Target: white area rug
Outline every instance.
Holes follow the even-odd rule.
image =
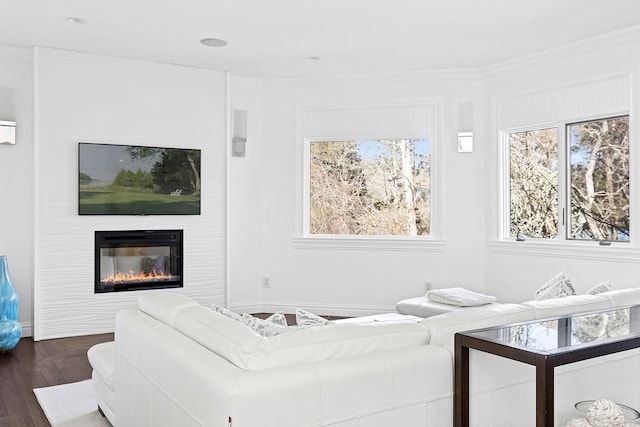
[[[109,421],[99,413],[94,390],[90,379],[85,381],[49,387],[33,389],[34,393],[48,420],[53,427],[111,427]]]

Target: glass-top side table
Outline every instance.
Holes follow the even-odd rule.
[[[455,334],[454,411],[454,427],[469,427],[469,349],[478,350],[535,366],[536,372],[536,427],[554,427],[554,371],[555,367],[640,347],[640,306],[629,306],[540,320],[463,332]]]

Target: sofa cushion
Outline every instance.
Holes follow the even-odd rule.
[[[259,335],[247,326],[236,320],[218,312],[199,305],[185,308],[177,312],[174,318],[173,325],[175,329],[242,369],[249,369],[249,360],[252,354],[265,345],[266,338]]]
[[[333,359],[340,359],[375,352],[428,344],[430,335],[428,330],[419,323],[412,321],[398,322],[335,323],[319,327],[292,328],[290,332],[267,338],[264,346],[258,349],[250,358],[249,369],[263,369],[300,363],[315,362]]]
[[[612,303],[601,295],[576,295],[559,298],[537,301],[531,301],[523,302],[522,305],[530,307],[534,310],[534,315],[536,319],[540,319],[554,317],[609,308],[612,307]]]
[[[325,326],[300,328],[289,327],[289,332],[267,338],[259,335],[244,324],[217,312],[200,306],[183,308],[176,313],[173,323],[174,328],[240,368],[248,370],[256,370],[288,365],[354,356],[371,352],[427,344],[429,340],[429,331],[416,322],[394,322],[384,323],[372,322],[365,324],[330,324]]]
[[[137,302],[140,310],[153,317],[169,325],[172,325],[173,319],[177,311],[183,308],[188,307],[199,306],[197,302],[183,295],[173,292],[161,291],[163,292],[151,292],[138,298]]]
[[[490,304],[483,306],[466,308],[456,311],[424,319],[421,323],[430,330],[431,335],[430,344],[436,344],[443,345],[453,352],[454,344],[454,335],[458,332],[472,330],[525,321],[532,319],[534,315],[533,308],[518,304],[506,303],[502,304]]]
[[[116,357],[115,342],[113,341],[95,344],[87,352],[87,356],[92,369],[99,374],[110,391],[113,392],[114,388],[115,361]]]
[[[424,319],[419,316],[407,315],[399,313],[393,312],[386,312],[388,313],[377,314],[365,316],[355,317],[342,318],[338,319],[332,321],[332,323],[355,323],[378,322],[404,322],[411,321],[416,322],[420,322]]]
[[[396,312],[406,315],[411,315],[425,318],[428,317],[446,313],[453,311],[465,309],[464,307],[455,306],[451,305],[438,303],[430,300],[425,296],[410,298],[399,301],[396,305]]]
[[[640,287],[634,287],[636,288],[631,288],[615,290],[608,291],[597,294],[600,296],[608,299],[611,303],[613,307],[617,307],[631,305],[635,305],[640,304]]]

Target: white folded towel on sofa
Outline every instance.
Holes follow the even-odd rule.
[[[496,297],[488,295],[482,294],[459,287],[454,288],[438,289],[428,291],[426,295],[429,300],[440,303],[458,306],[474,306],[488,304],[496,301]]]

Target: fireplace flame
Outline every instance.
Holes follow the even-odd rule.
[[[120,283],[133,282],[148,281],[171,280],[174,276],[170,274],[163,273],[159,273],[154,269],[149,272],[144,272],[136,273],[132,270],[125,272],[118,272],[114,275],[101,279],[101,283]]]

